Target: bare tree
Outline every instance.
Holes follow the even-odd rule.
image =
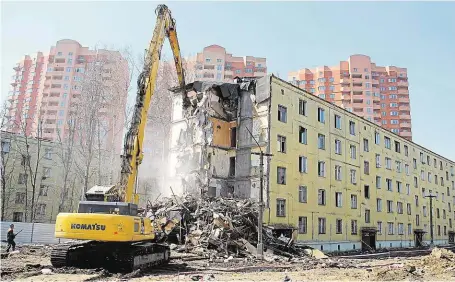
[[[18,121],[21,131],[21,137],[19,142],[23,142],[23,144],[17,144],[16,148],[21,157],[21,166],[23,170],[23,179],[21,180],[25,185],[25,205],[24,210],[25,222],[29,218],[31,223],[35,220],[36,212],[36,205],[39,195],[39,190],[38,186],[41,181],[39,178],[40,173],[39,171],[40,165],[43,159],[43,130],[42,126],[43,120],[39,116],[36,122],[38,123],[37,128],[36,137],[31,137],[28,133],[29,128],[32,127],[35,120],[29,117],[23,117]],[[42,177],[47,177],[43,173]]]
[[[134,67],[128,50],[124,51],[125,55],[118,51],[113,52],[98,48],[97,54],[93,61],[87,63],[81,83],[75,87],[80,87],[80,98],[72,105],[75,116],[75,137],[78,156],[78,160],[75,164],[78,172],[83,181],[84,191],[88,190],[90,181],[95,181],[99,184],[106,184],[113,180],[114,171],[113,167],[116,163],[115,152],[119,152],[124,128],[127,124],[128,112],[125,106],[132,76],[130,69]]]
[[[62,166],[62,181],[60,195],[59,200],[58,213],[69,209],[67,208],[72,208],[72,204],[68,204],[68,197],[74,194],[74,178],[75,180],[74,165],[76,156],[75,143],[75,130],[76,124],[74,114],[75,116],[75,112],[70,112],[68,117],[66,134],[62,134],[62,133],[59,127],[56,128],[57,132],[56,149],[55,155],[59,158],[58,165]]]
[[[11,140],[13,135],[2,130],[7,128],[7,124],[9,123],[8,114],[8,108],[6,100],[2,107],[0,114],[0,128],[2,129],[1,134],[1,161],[0,165],[1,181],[1,221],[5,221],[6,212],[8,209],[10,203],[11,195],[13,192],[13,187],[12,183],[15,179],[14,178],[14,170],[16,162],[16,158],[14,156],[14,152],[12,152],[12,144]]]

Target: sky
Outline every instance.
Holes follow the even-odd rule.
[[[451,111],[455,111],[455,58],[455,2],[160,2],[82,2],[37,2],[1,1],[1,92],[3,100],[7,94],[13,65],[24,55],[41,51],[45,52],[60,39],[74,39],[84,46],[93,47],[100,44],[120,48],[128,46],[137,54],[143,53],[151,38],[156,20],[155,11],[157,4],[168,4],[176,21],[180,45],[184,56],[197,53],[208,45],[217,44],[226,48],[228,52],[238,56],[267,57],[268,70],[286,79],[288,72],[302,68],[336,64],[354,54],[366,54],[379,66],[392,65],[408,68],[413,137],[413,141],[437,153],[455,161],[455,119]],[[167,42],[164,51],[171,55]]]

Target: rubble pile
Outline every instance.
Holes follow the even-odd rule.
[[[257,202],[250,199],[208,198],[196,198],[190,195],[182,198],[176,197],[164,199],[148,206],[148,216],[155,218],[161,218],[165,220],[159,220],[162,226],[173,219],[178,218],[178,223],[172,232],[176,234],[182,246],[173,246],[174,251],[188,252],[210,258],[232,258],[236,257],[245,258],[254,258],[257,252],[258,228],[257,221],[259,208]],[[266,254],[272,259],[289,259],[305,255],[303,248],[296,247],[292,239],[283,236],[277,237],[270,228],[263,226],[263,241]],[[168,242],[172,235],[169,233]]]

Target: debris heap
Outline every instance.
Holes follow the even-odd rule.
[[[182,244],[177,247],[173,245],[174,250],[194,253],[208,258],[225,257],[238,257],[253,258],[256,254],[258,231],[257,221],[259,208],[258,203],[250,199],[214,198],[205,198],[189,196],[181,198],[175,196],[171,198],[166,198],[147,207],[149,217],[161,219],[157,220],[163,226],[173,220],[177,223],[166,239],[169,243],[173,242]],[[263,226],[263,238],[264,248],[267,254],[289,259],[304,255],[303,249],[295,246],[292,239],[282,236],[278,238],[273,234],[272,229]],[[172,238],[178,239],[172,242]]]

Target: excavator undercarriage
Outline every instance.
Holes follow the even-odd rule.
[[[146,268],[157,265],[162,265],[168,263],[170,259],[170,251],[169,246],[165,244],[161,244],[149,241],[135,242],[112,242],[90,241],[76,241],[57,245],[51,252],[51,262],[54,267],[72,267],[85,269],[90,268],[103,268],[111,272],[130,272],[134,270]]]

